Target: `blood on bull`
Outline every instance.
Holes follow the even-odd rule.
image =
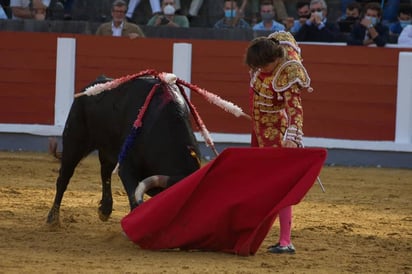
[[[107,221],[112,212],[113,202],[111,187],[112,170],[116,170],[119,163],[118,173],[126,191],[131,209],[137,206],[145,193],[152,196],[173,185],[200,168],[200,154],[197,141],[194,135],[189,115],[193,114],[197,126],[208,145],[214,150],[213,143],[200,117],[183,90],[182,84],[199,93],[210,102],[237,116],[246,116],[240,108],[196,86],[177,79],[173,74],[159,73],[153,70],[147,70],[136,74],[117,79],[99,78],[77,95],[71,107],[62,136],[61,164],[57,180],[54,201],[47,218],[47,223],[51,225],[59,225],[60,206],[65,192],[76,167],[82,158],[97,150],[101,168],[102,196],[98,207],[99,218],[103,221]]]

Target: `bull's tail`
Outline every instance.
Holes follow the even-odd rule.
[[[54,137],[50,137],[49,140],[49,153],[54,157],[59,160],[61,160],[62,156],[62,153],[57,151],[58,145],[57,139]]]

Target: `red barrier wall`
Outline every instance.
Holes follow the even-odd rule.
[[[57,37],[73,37],[77,38],[76,49],[76,93],[100,74],[117,77],[135,73],[150,68],[160,71],[172,72],[172,59],[173,43],[178,42],[192,43],[192,83],[235,103],[241,107],[248,113],[248,71],[242,60],[248,42],[238,41],[184,40],[170,39],[151,39],[130,40],[126,38],[100,37],[85,35],[73,35],[49,33],[22,33],[0,32],[0,40],[8,42],[0,44],[0,123],[53,124],[54,112],[55,72]],[[361,140],[394,140],[395,124],[398,56],[402,49],[394,48],[372,48],[325,45],[301,45],[305,65],[312,79],[313,93],[303,92],[303,98],[305,117],[304,136]],[[250,125],[247,120],[234,117],[203,100],[199,95],[192,93],[193,102],[210,132],[229,133],[248,133]]]

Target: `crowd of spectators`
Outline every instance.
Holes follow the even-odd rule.
[[[337,17],[329,16],[327,1],[323,0],[296,0],[292,1],[280,0],[220,0],[220,11],[221,17],[210,23],[208,27],[218,29],[248,29],[258,31],[276,31],[283,30],[290,31],[295,37],[297,41],[314,42],[345,42],[349,45],[369,45],[384,46],[389,42],[397,41],[398,36],[412,25],[412,0],[335,0],[341,3],[341,14]],[[113,33],[118,33],[115,28],[133,27],[134,31],[139,28],[138,25],[165,27],[181,27],[186,28],[194,26],[193,22],[200,17],[200,12],[208,1],[198,0],[187,1],[181,0],[150,0],[150,9],[144,22],[136,22],[136,12],[144,1],[136,0],[112,0],[110,4],[110,15],[100,17],[101,22],[107,30],[113,29]],[[13,20],[72,20],[73,8],[78,0],[0,0],[0,19]],[[115,6],[120,3],[125,10],[121,17]],[[118,25],[114,23],[120,20],[125,23]],[[142,32],[138,36],[144,36]]]

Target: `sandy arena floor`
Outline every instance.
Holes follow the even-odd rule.
[[[52,231],[46,224],[46,217],[53,200],[59,163],[46,153],[0,152],[0,273],[229,273],[335,273],[412,273],[412,170],[373,168],[323,167],[321,178],[326,190],[324,194],[316,183],[302,202],[294,208],[293,241],[298,253],[294,255],[277,255],[266,253],[266,247],[277,241],[278,223],[277,221],[256,255],[249,257],[241,257],[224,253],[169,251],[156,252],[143,250],[126,239],[121,233],[120,220],[128,211],[127,199],[118,177],[113,176],[114,212],[108,222],[101,222],[97,215],[97,205],[100,199],[99,165],[96,156],[90,156],[81,162],[64,196],[61,211],[62,228]]]

